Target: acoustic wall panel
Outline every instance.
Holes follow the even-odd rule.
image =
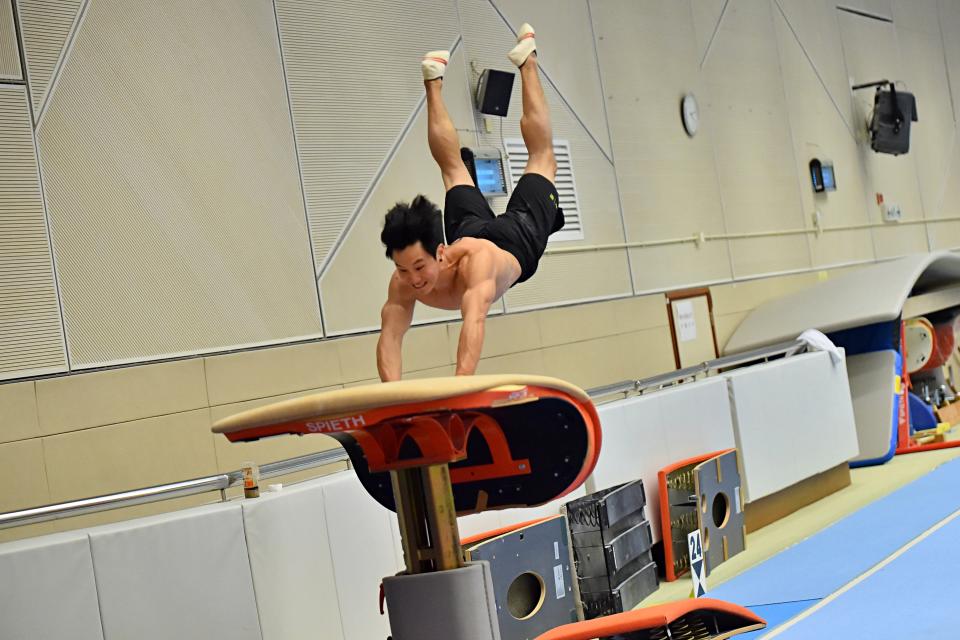
[[[944,185],[944,192],[940,211],[942,216],[960,217],[960,132],[955,132],[955,140],[949,166],[950,170]],[[960,246],[960,222],[956,221],[936,223],[928,223],[933,250],[951,249]]]
[[[0,545],[0,626],[0,636],[13,640],[68,638],[79,640],[100,640],[104,637],[99,616],[98,597],[88,536],[84,532],[52,535]]]
[[[952,0],[938,0],[938,14],[942,32],[942,39],[950,84],[950,89],[952,93],[955,120],[959,118],[958,108],[960,108],[960,38],[950,36],[960,32],[960,4]]]
[[[709,124],[713,136],[726,228],[730,234],[804,228],[806,219],[801,206],[797,172],[793,156],[790,124],[781,76],[771,2],[729,2],[703,69],[708,95],[703,120]],[[734,277],[741,277],[809,268],[811,264],[807,237],[803,234],[731,240]]]
[[[590,8],[586,0],[494,0],[494,4],[510,22],[515,31],[525,22],[531,23],[536,30],[536,39],[543,52],[539,57],[540,64],[556,85],[557,89],[568,101],[572,110],[608,155],[611,151],[603,100],[603,92],[598,68],[594,37],[590,22]]]
[[[713,122],[705,119],[696,137],[688,137],[680,122],[680,96],[692,91],[705,113],[708,100],[699,65],[700,55],[696,46],[689,2],[635,2],[631,0],[608,0],[591,4],[606,100],[628,241],[639,242],[684,238],[690,243],[630,249],[633,282],[638,292],[676,288],[693,284],[728,280],[732,277],[727,241],[710,241],[698,247],[691,241],[696,233],[724,234],[725,228],[713,148]],[[694,2],[695,14],[716,8],[715,22],[723,3]]]
[[[545,64],[539,78],[550,110],[553,137],[569,141],[573,170],[576,180],[584,237],[583,241],[551,242],[547,250],[588,245],[623,243],[624,237],[615,173],[612,164],[570,108],[577,100],[567,100],[549,77],[549,67]],[[508,310],[513,311],[574,301],[626,295],[632,293],[626,251],[621,248],[605,251],[546,256],[541,260],[538,271],[531,280],[511,289],[505,297]],[[505,55],[516,43],[516,37],[510,26],[488,0],[458,0],[467,59],[478,69],[491,68],[517,73],[507,117],[493,119],[490,133],[486,133],[483,117],[477,117],[476,128],[479,145],[503,149],[503,139],[522,138],[519,124],[522,113],[522,83],[518,71]],[[507,197],[491,200],[492,207],[497,214],[506,209]],[[471,86],[476,86],[476,77],[473,73]],[[582,91],[581,87],[571,87],[570,91]],[[545,61],[551,57],[544,48]]]
[[[423,94],[420,59],[427,50],[450,49],[457,38],[458,18],[452,0],[424,3],[413,0],[377,0],[359,3],[348,0],[276,0],[277,14],[299,152],[311,234],[317,268],[324,264],[388,155],[393,148]]]
[[[886,78],[903,78],[903,62],[896,29],[893,24],[843,11],[838,12],[845,62],[851,84],[870,82]],[[882,193],[886,203],[900,204],[904,221],[924,219],[925,214],[921,197],[914,152],[899,156],[874,153],[869,147],[864,126],[858,134],[861,166],[865,169],[867,194]],[[877,259],[928,251],[925,225],[898,226],[892,225],[875,229],[874,234]],[[872,109],[874,92],[870,89],[853,93],[854,122],[865,123]],[[882,222],[881,210],[874,201],[869,208],[872,222]],[[874,8],[878,14],[889,15],[889,2],[884,2],[884,6]],[[887,46],[877,47],[876,42],[886,42]]]
[[[137,638],[143,640],[174,638],[226,638],[261,640],[261,635],[240,504],[233,503],[186,510],[92,529],[89,534],[105,638]]]
[[[692,16],[692,24],[694,28],[697,59],[697,63],[704,61],[721,22],[726,8],[730,4],[730,0],[692,0],[687,3],[660,3],[664,4],[674,4],[683,6]]]
[[[19,14],[23,44],[35,117],[39,117],[40,111],[45,100],[57,65],[66,48],[70,35],[87,0],[16,0]]]
[[[849,81],[844,64],[843,51],[836,6],[841,3],[836,0],[776,0],[773,7],[775,16],[779,16],[789,25],[790,35],[803,50],[805,60],[826,98],[831,101],[835,113],[851,130],[855,125],[850,97]],[[788,96],[788,106],[792,106],[793,96]],[[790,111],[792,125],[794,120],[794,112]],[[830,140],[823,136],[820,140]],[[786,48],[781,45],[781,52]]]
[[[21,86],[0,86],[0,215],[0,380],[24,376],[58,372],[66,370],[66,360],[61,319],[40,184],[29,107],[25,88]]]
[[[18,80],[22,79],[18,42],[13,13],[12,0],[0,0],[0,80]]]
[[[843,61],[835,8],[810,2],[782,5],[791,9],[789,15],[774,8],[773,17],[782,71],[782,80],[793,139],[793,153],[803,210],[809,212],[820,211],[822,226],[828,228],[869,223],[868,201],[856,135],[849,122],[852,118],[849,95],[843,92],[845,81],[838,83],[834,77],[838,71],[842,81]],[[814,267],[874,260],[872,232],[869,228],[811,235],[809,239]],[[808,174],[810,159],[815,157],[834,162],[838,190],[828,193],[814,193]],[[812,217],[804,225],[812,227]]]
[[[327,335],[345,334],[380,329],[380,311],[386,299],[389,280],[395,268],[393,262],[386,258],[380,236],[386,211],[399,201],[410,202],[419,192],[442,207],[444,194],[441,176],[432,159],[426,141],[427,121],[425,108],[417,116],[367,201],[363,210],[344,237],[343,243],[319,281]],[[438,310],[417,303],[413,322],[459,318],[459,312]],[[448,79],[445,91],[448,101],[454,102],[456,94]],[[452,60],[449,76],[458,72]],[[453,60],[459,61],[455,52]],[[371,350],[368,357],[374,358]]]
[[[936,3],[927,1],[911,3],[910,14],[922,30],[897,25],[897,36],[900,47],[903,80],[912,92],[922,100],[922,106],[918,107],[923,126],[911,127],[911,154],[915,164],[924,214],[927,219],[942,217],[945,183],[949,176],[951,155],[956,145],[956,130],[943,42],[937,19]],[[960,34],[952,32],[949,37],[957,38]]]
[[[180,0],[166,2],[103,0],[90,3],[37,132],[72,361],[77,368],[320,336],[321,332],[317,296],[272,2],[263,0],[240,3]]]

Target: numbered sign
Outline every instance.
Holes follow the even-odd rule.
[[[691,575],[693,582],[693,597],[698,598],[704,595],[706,591],[706,579],[704,558],[702,544],[701,533],[698,529],[688,533],[688,545],[691,571]]]

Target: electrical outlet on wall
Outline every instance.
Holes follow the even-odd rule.
[[[902,213],[900,205],[892,203],[887,203],[883,205],[882,204],[884,221],[893,223],[902,221]]]

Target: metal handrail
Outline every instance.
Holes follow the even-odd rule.
[[[0,513],[0,529],[39,523],[118,508],[150,503],[219,490],[224,501],[226,489],[243,484],[242,472],[237,471],[178,482],[131,490],[4,513]],[[626,381],[587,390],[592,399],[619,394],[641,393],[684,382],[703,374],[770,358],[793,355],[806,349],[805,344],[798,341],[791,341],[709,361],[690,367],[643,379]],[[260,477],[266,479],[348,460],[346,452],[339,448],[265,464],[259,467]]]
[[[588,390],[588,394],[595,399],[619,394],[642,393],[694,379],[701,375],[707,375],[711,372],[740,366],[762,360],[766,361],[776,357],[788,357],[806,350],[806,344],[796,339],[708,361],[688,367],[646,378],[620,382]]]
[[[242,485],[243,477],[240,470],[227,473],[99,496],[4,513],[0,513],[0,529],[39,523],[118,508],[144,504],[219,490],[224,501],[226,489]],[[348,460],[347,452],[338,448],[262,465],[259,469],[261,479],[274,477]]]

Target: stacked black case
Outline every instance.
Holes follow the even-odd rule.
[[[589,495],[566,504],[567,519],[569,524],[581,599],[586,619],[628,611],[657,589],[659,582],[656,565],[652,556],[652,529],[643,511],[646,503],[642,480],[637,480]]]

